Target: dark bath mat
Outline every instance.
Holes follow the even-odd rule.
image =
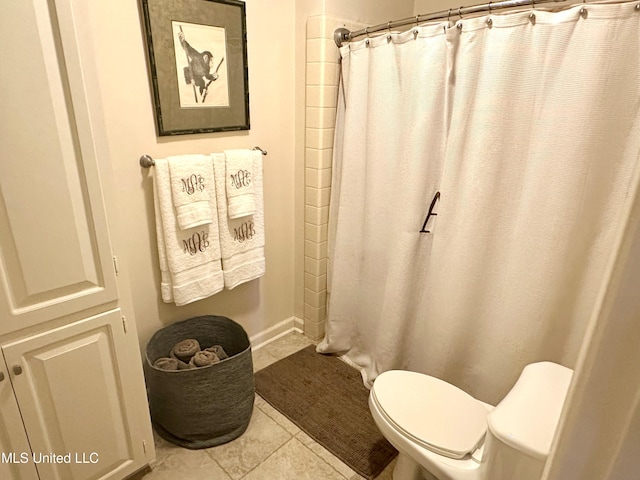
[[[315,353],[315,346],[311,345],[255,373],[255,387],[258,394],[321,445],[362,476],[371,479],[378,475],[396,455],[397,451],[387,441],[378,430],[369,411],[368,402],[369,390],[364,386],[359,372],[334,356]]]

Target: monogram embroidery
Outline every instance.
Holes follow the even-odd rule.
[[[197,232],[187,239],[183,240],[183,253],[188,254],[192,256],[205,251],[209,245],[208,236],[210,235],[205,231]]]
[[[246,170],[240,170],[236,173],[230,175],[231,181],[231,185],[237,189],[249,186],[251,182],[251,173]]]
[[[245,242],[244,241],[252,239],[256,233],[253,221],[248,221],[241,224],[238,228],[234,228],[234,241],[241,243]]]
[[[181,179],[182,185],[182,191],[186,193],[187,195],[191,195],[197,191],[203,191],[205,188],[204,178],[200,175],[193,174],[188,177]]]
[[[440,193],[441,192],[437,191],[433,198],[422,228],[419,233],[431,233],[431,231],[430,230],[426,230],[427,224],[431,216],[437,216],[437,213],[434,213],[433,211],[435,207],[436,203],[440,198]]]

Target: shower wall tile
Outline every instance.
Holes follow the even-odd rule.
[[[327,259],[325,258],[321,259],[317,259],[309,257],[305,257],[305,272],[312,274],[317,276],[326,275],[327,271]]]
[[[305,207],[305,220],[309,223],[316,225],[326,225],[328,222],[329,207],[318,207],[307,205]]]
[[[317,16],[312,16],[307,19],[306,37],[307,39],[320,38],[326,38],[326,30],[327,26],[323,15],[315,15]]]
[[[306,90],[306,103],[307,107],[311,106],[320,107],[337,107],[337,101],[338,87],[334,85],[307,85]]]
[[[333,149],[319,149],[307,148],[305,152],[306,156],[306,167],[311,168],[319,169],[332,168],[332,157]]]
[[[306,59],[307,62],[324,62],[331,56],[335,58],[336,45],[333,39],[321,38],[313,38],[307,40],[306,53],[307,58]]]
[[[306,334],[315,339],[321,338],[324,333],[324,323],[326,316],[327,286],[327,247],[329,208],[331,185],[333,144],[339,80],[339,52],[333,40],[333,31],[340,21],[328,18],[325,14],[311,17],[307,21],[306,55],[305,146],[305,202],[304,251],[305,255],[304,268],[304,328]]]
[[[326,149],[331,149],[333,145],[334,128],[306,128],[306,134],[305,139],[307,148]]]
[[[307,38],[311,39],[314,38],[321,38],[332,39],[335,26],[327,21],[326,15],[317,15],[309,17],[307,24]]]
[[[325,206],[329,206],[331,191],[331,187],[323,188],[306,187],[305,190],[306,205],[309,205],[318,207]]]
[[[319,322],[323,322],[326,317],[326,310],[327,312],[326,306],[318,307],[314,307],[308,304],[305,304],[304,313],[305,317],[305,321],[308,320],[314,323]],[[313,335],[313,337],[317,338],[317,335]],[[306,322],[305,324],[305,330],[306,328]]]
[[[336,108],[328,107],[307,107],[306,112],[306,123],[307,127],[322,129],[333,129],[335,125]]]
[[[326,275],[316,276],[309,273],[305,273],[305,287],[309,288],[310,290],[318,292],[326,289],[326,285],[327,277]]]
[[[310,240],[314,241],[321,242],[327,241],[328,225],[314,225],[309,223],[305,223],[305,240]]]
[[[306,79],[307,85],[330,85],[337,86],[339,82],[339,66],[337,63],[319,62],[312,62],[307,63],[306,72]]]
[[[309,337],[319,339],[323,337],[325,332],[325,323],[324,318],[326,318],[326,308],[322,311],[318,311],[317,317],[323,319],[317,322],[311,320],[307,320],[305,316],[305,332]]]
[[[306,304],[318,309],[324,307],[326,302],[326,290],[319,292],[312,291],[311,289],[305,288],[304,299],[305,297],[305,304]]]
[[[305,175],[306,179],[305,182],[306,186],[317,188],[325,188],[330,187],[331,183],[331,177],[332,169],[330,168],[323,169],[305,168]]]
[[[321,258],[326,257],[328,244],[327,242],[320,242],[320,243],[309,240],[305,240],[305,255],[314,258]],[[319,291],[318,289],[314,289],[314,291]]]

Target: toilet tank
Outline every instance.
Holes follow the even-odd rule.
[[[572,376],[573,370],[551,362],[541,362],[527,365],[514,386],[507,395],[487,417],[488,425],[484,456],[482,461],[486,463],[484,470],[486,480],[539,480],[553,440]]]

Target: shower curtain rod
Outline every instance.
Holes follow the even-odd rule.
[[[145,154],[140,157],[139,162],[140,166],[143,168],[151,168],[149,167],[155,166],[155,160],[149,155]],[[262,154],[263,155],[267,156],[267,151],[264,150],[258,146],[254,146],[252,150],[259,150]]]
[[[389,22],[354,31],[353,32],[345,28],[339,28],[334,31],[334,40],[337,46],[341,47],[343,43],[351,41],[358,37],[395,28],[413,24],[417,25],[423,22],[440,19],[450,18],[457,15],[461,19],[466,15],[474,14],[487,11],[491,12],[494,10],[527,6],[532,6],[534,9],[536,5],[547,3],[566,3],[566,0],[505,0],[503,1],[494,2],[466,7],[462,6],[456,9],[452,9],[419,15]]]

